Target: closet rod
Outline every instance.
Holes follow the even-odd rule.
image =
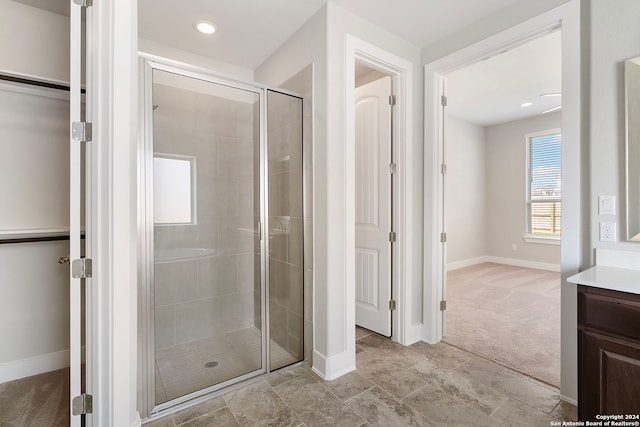
[[[66,91],[70,91],[70,87],[68,85],[48,82],[30,78],[0,73],[0,80],[8,81],[18,83],[35,86]],[[81,93],[86,93],[86,89],[82,88]]]
[[[30,243],[37,242],[60,241],[69,240],[69,235],[64,235],[60,236],[52,236],[30,237],[8,238],[0,238],[0,244],[7,244]],[[81,239],[85,239],[85,234],[81,234]]]
[[[35,79],[8,74],[0,73],[0,80],[23,84],[47,88],[66,91],[70,91],[70,87],[67,85],[43,81]],[[0,238],[0,244],[6,244],[29,243],[36,242],[59,241],[69,240],[69,235],[53,235],[51,236],[28,237],[6,238]],[[81,93],[86,93],[85,89],[81,89]],[[86,235],[82,234],[80,238],[84,239]]]

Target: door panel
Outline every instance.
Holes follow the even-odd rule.
[[[252,376],[265,372],[263,290],[261,262],[264,243],[259,231],[263,210],[261,199],[262,178],[261,173],[260,105],[263,97],[260,92],[158,69],[153,69],[151,92],[144,102],[152,115],[152,140],[147,149],[153,197],[147,202],[153,231],[153,282],[151,291],[153,332],[152,352],[155,364],[153,400],[161,410],[188,396],[200,396]]]
[[[388,307],[391,296],[391,245],[389,241],[389,233],[391,229],[391,177],[388,170],[391,159],[391,108],[389,101],[391,86],[390,76],[359,87],[355,91],[356,170],[356,324],[386,336],[391,336],[391,312]]]

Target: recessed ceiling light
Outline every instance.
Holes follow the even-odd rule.
[[[194,28],[201,33],[206,35],[210,35],[216,32],[216,28],[213,22],[206,20],[199,20],[194,23]]]
[[[541,94],[540,97],[560,97],[561,95],[561,93],[543,93],[545,94]]]
[[[543,114],[551,112],[558,110],[562,108],[561,104],[560,106],[554,107],[549,109],[542,112],[541,114]]]
[[[524,102],[526,103],[522,103],[521,106],[522,107],[528,107],[534,104],[531,102]]]

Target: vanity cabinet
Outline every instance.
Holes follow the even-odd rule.
[[[578,290],[578,414],[581,421],[596,420],[596,415],[602,414],[621,415],[640,415],[640,295],[579,285]]]

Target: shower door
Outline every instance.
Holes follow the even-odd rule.
[[[263,164],[260,111],[264,98],[263,91],[249,86],[236,85],[144,61],[146,144],[144,150],[144,187],[145,237],[143,252],[147,261],[142,267],[147,289],[141,294],[150,296],[142,334],[147,340],[142,349],[148,376],[147,407],[156,412],[266,371],[266,344],[264,298],[265,283],[263,257],[266,243],[262,237],[263,211],[265,193],[261,184],[266,168]]]

